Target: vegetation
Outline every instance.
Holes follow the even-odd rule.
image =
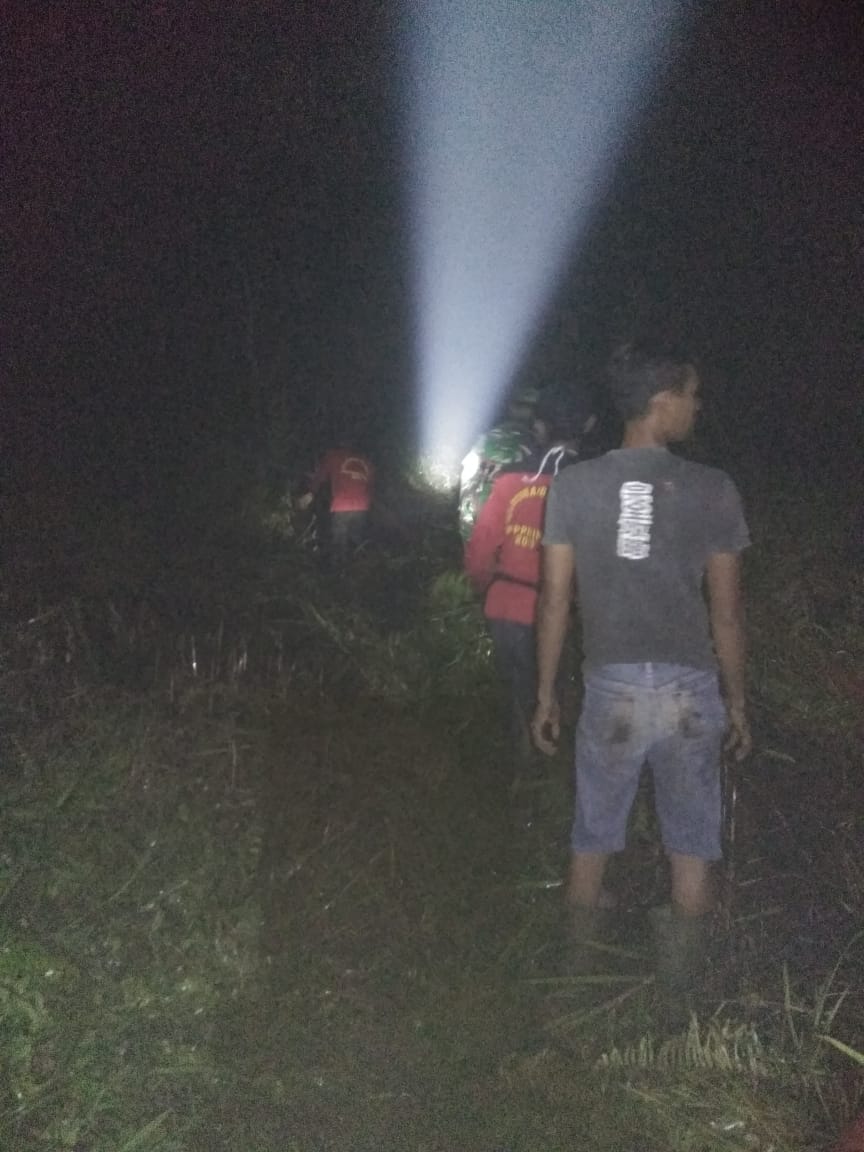
[[[321,1150],[730,1151],[816,1152],[864,1105],[864,879],[860,757],[864,589],[828,496],[789,491],[750,503],[757,548],[749,560],[757,753],[739,782],[732,896],[717,919],[716,962],[702,1008],[683,1035],[665,1036],[657,1026],[643,912],[665,885],[647,806],[634,813],[632,845],[613,877],[630,929],[605,951],[597,978],[571,977],[561,932],[560,897],[570,808],[568,755],[549,763],[533,786],[514,792],[481,616],[460,575],[449,509],[413,500],[408,534],[359,559],[349,581],[324,571],[289,507],[265,506],[259,531],[205,540],[174,561],[131,525],[121,555],[93,540],[86,563],[61,587],[21,564],[5,573],[2,639],[3,801],[0,830],[0,1148],[57,1152],[317,1152]]]

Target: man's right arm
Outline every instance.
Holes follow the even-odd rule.
[[[537,612],[537,663],[538,673],[537,706],[532,724],[532,735],[539,749],[549,754],[554,753],[559,733],[559,712],[555,689],[556,677],[568,625],[574,567],[574,550],[569,544],[551,544],[543,547],[542,582]],[[547,731],[551,733],[551,740],[547,735]]]

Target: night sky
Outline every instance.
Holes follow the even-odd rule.
[[[4,6],[2,363],[4,476],[11,491],[110,489],[134,502],[219,472],[282,467],[289,476],[343,424],[363,422],[383,447],[406,439],[413,384],[411,281],[400,112],[404,93],[395,4],[306,2],[289,4],[139,4],[123,15],[94,3]],[[864,307],[861,194],[864,169],[864,36],[852,3],[706,3],[636,130],[530,361],[566,375],[594,372],[611,340],[637,326],[675,329],[701,352],[712,387],[707,424],[722,457],[762,459],[773,469],[792,459],[812,469],[860,470],[864,381]]]

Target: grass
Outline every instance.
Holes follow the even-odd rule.
[[[170,728],[150,702],[112,699],[79,700],[75,716],[60,715],[32,748],[20,733],[6,765],[6,804],[2,823],[4,887],[0,977],[4,1062],[0,1119],[7,1147],[181,1148],[192,1119],[185,1104],[218,1083],[210,1049],[214,1023],[225,1002],[242,994],[261,966],[257,942],[260,908],[253,890],[261,841],[252,816],[253,796],[233,767],[234,723],[205,716]]]
[[[364,557],[349,584],[319,572],[290,537],[246,553],[239,572],[201,561],[153,576],[146,598],[112,581],[109,562],[89,574],[87,587],[32,614],[16,613],[2,634],[4,802],[0,828],[0,1148],[93,1152],[317,1152],[321,1150],[680,1152],[817,1152],[862,1104],[864,876],[854,683],[831,672],[861,666],[861,589],[823,504],[795,493],[754,510],[759,552],[749,562],[758,754],[741,780],[732,940],[717,929],[718,959],[701,1013],[682,1036],[658,1029],[643,912],[665,883],[645,806],[634,815],[632,850],[615,865],[629,932],[598,958],[598,980],[568,975],[559,917],[570,800],[566,754],[514,802],[483,621],[455,566],[452,533],[434,513],[408,548]]]

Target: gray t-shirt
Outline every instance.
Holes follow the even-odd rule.
[[[619,449],[566,469],[552,484],[546,510],[544,544],[566,544],[574,547],[586,667],[617,663],[673,663],[698,668],[715,666],[707,608],[701,584],[709,554],[742,551],[750,542],[738,492],[727,473],[679,458],[662,447]]]

